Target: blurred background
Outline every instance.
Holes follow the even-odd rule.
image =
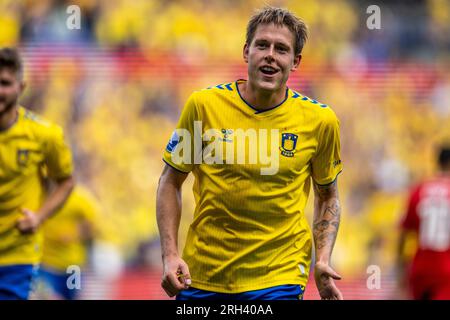
[[[344,170],[339,180],[343,211],[341,226],[333,256],[333,265],[343,277],[339,285],[346,299],[398,299],[406,297],[397,287],[395,260],[399,221],[404,214],[409,187],[436,171],[434,147],[450,135],[450,0],[356,1],[294,0],[290,1],[226,0],[78,0],[0,0],[0,46],[18,46],[23,56],[28,86],[20,104],[63,126],[73,149],[77,179],[88,191],[96,209],[95,236],[89,248],[80,299],[167,299],[159,284],[162,272],[155,213],[155,196],[158,179],[163,167],[162,154],[186,99],[192,91],[246,77],[246,65],[242,58],[246,24],[254,10],[268,4],[286,7],[304,19],[310,30],[300,69],[290,77],[289,87],[331,106],[340,119]],[[180,243],[182,249],[194,206],[190,183],[185,186]],[[66,27],[68,6],[74,4],[81,8],[81,29],[70,30]],[[374,3],[381,8],[381,29],[368,30],[366,22],[370,15],[365,10]],[[381,286],[370,290],[367,285],[371,264],[380,268]],[[319,293],[311,280],[304,299],[317,299]],[[312,206],[310,202],[308,212],[311,222]]]

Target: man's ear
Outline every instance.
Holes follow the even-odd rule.
[[[302,57],[302,56],[303,55],[299,54],[298,55],[294,57],[294,63],[292,69],[291,67],[291,71],[296,71],[298,68],[300,64]]]
[[[247,43],[246,43],[243,48],[243,57],[245,62],[248,63],[248,61],[249,47]]]

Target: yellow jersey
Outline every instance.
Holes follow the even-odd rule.
[[[0,132],[0,265],[27,264],[36,264],[40,261],[42,236],[40,231],[34,234],[22,234],[16,227],[17,220],[23,216],[21,209],[25,208],[34,211],[39,209],[45,197],[45,190],[42,177],[44,165],[47,169],[49,177],[56,179],[68,177],[72,174],[72,159],[70,150],[64,139],[63,132],[61,128],[44,120],[29,110],[19,107],[16,122],[9,128]]]
[[[98,206],[97,202],[91,193],[84,187],[77,185],[62,208],[53,216],[46,221],[43,226],[44,242],[42,260],[41,264],[46,268],[56,271],[65,273],[67,269],[70,265],[76,265],[82,267],[86,264],[87,250],[85,240],[83,234],[84,228],[88,228],[93,233],[96,228],[96,217],[98,210]]]
[[[238,86],[240,80],[195,92],[190,96],[182,112],[178,125],[164,152],[163,160],[175,169],[186,173],[192,172],[195,178],[193,189],[196,205],[182,257],[189,266],[192,279],[192,287],[204,290],[226,293],[236,293],[261,289],[279,285],[292,284],[306,285],[311,261],[312,238],[310,229],[305,217],[304,210],[310,190],[311,178],[318,184],[325,185],[334,181],[342,169],[340,154],[339,121],[331,108],[288,88],[283,102],[274,108],[264,111],[257,111],[241,97]]]

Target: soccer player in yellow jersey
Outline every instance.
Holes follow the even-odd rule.
[[[341,278],[330,266],[330,258],[337,234],[340,220],[340,206],[336,179],[342,168],[340,154],[339,121],[331,108],[288,88],[286,84],[289,76],[300,64],[302,49],[307,37],[307,29],[303,22],[288,11],[280,8],[266,7],[252,17],[248,24],[243,56],[248,66],[248,79],[215,86],[193,93],[187,101],[176,129],[162,157],[166,164],[160,179],[157,197],[157,216],[162,248],[163,270],[162,286],[169,296],[177,296],[178,300],[195,299],[302,299],[310,268],[313,237],[315,245],[315,281],[322,299],[343,299],[342,295],[333,281]],[[178,255],[177,238],[181,212],[181,187],[190,171],[195,178],[193,190],[196,203],[193,221],[190,226],[183,255]],[[315,208],[312,235],[304,211],[312,182],[315,195]]]
[[[40,262],[42,237],[39,227],[48,218],[62,205],[70,193],[74,185],[72,174],[72,164],[71,153],[63,138],[63,132],[59,127],[41,119],[31,112],[18,105],[18,99],[25,86],[23,79],[22,62],[16,49],[4,48],[0,50],[0,299],[27,299],[29,294],[35,267]],[[42,174],[44,166],[48,171],[49,177],[56,182],[55,190],[50,194],[46,195],[42,182]]]
[[[78,298],[81,291],[81,275],[87,261],[88,249],[96,233],[96,218],[98,210],[98,206],[96,200],[87,188],[77,185],[62,208],[53,216],[44,223],[43,228],[44,237],[43,254],[41,264],[39,271],[39,276],[50,290],[52,294],[52,298],[71,300]]]

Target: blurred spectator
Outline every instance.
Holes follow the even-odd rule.
[[[75,2],[67,0],[46,0],[33,3],[27,2],[22,12],[21,39],[24,42],[28,42],[36,44],[39,43],[75,44],[88,43],[93,40],[93,25],[95,17],[95,1],[91,1],[91,6],[88,1],[81,1]],[[66,24],[68,19],[72,12],[66,9],[71,5],[78,5],[81,11],[80,20],[80,29],[69,29]]]
[[[96,236],[98,236],[98,205],[95,199],[86,188],[78,185],[74,190],[64,206],[60,209],[58,213],[50,219],[44,225],[44,240],[42,261],[39,272],[39,278],[48,291],[40,293],[48,294],[47,298],[51,298],[72,300],[77,298],[81,291],[84,273],[88,263],[89,249]]]

